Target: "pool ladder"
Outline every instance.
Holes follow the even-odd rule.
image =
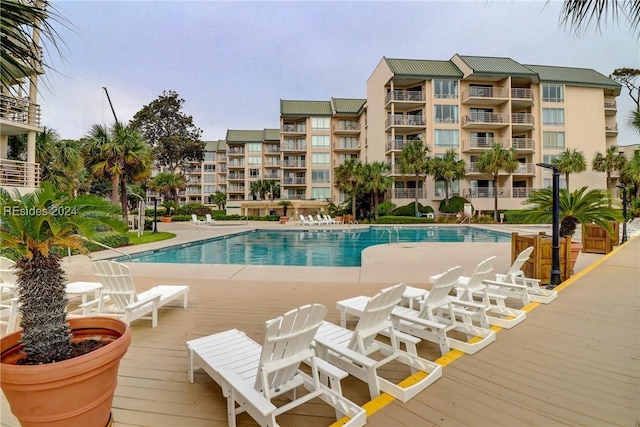
[[[388,233],[388,244],[389,244],[393,243],[392,238],[393,240],[393,233],[395,230],[396,242],[397,243],[399,243],[399,232],[398,227],[395,227],[391,228],[385,228],[380,238],[381,240],[385,235],[385,233]]]

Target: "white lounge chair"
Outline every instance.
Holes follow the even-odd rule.
[[[330,224],[328,220],[319,214],[317,214],[316,217],[316,223],[322,225],[328,225]]]
[[[338,221],[330,216],[331,215],[326,215],[326,216],[330,222],[330,223],[335,224],[343,224],[343,221]]]
[[[327,225],[332,225],[336,224],[336,221],[329,216],[330,215],[323,214],[323,217]]]
[[[205,223],[208,225],[210,225],[214,223],[215,221],[210,214],[207,213],[205,216]]]
[[[312,215],[308,215],[307,220],[308,225],[319,225],[320,223],[314,219]]]
[[[81,305],[85,312],[97,311],[91,314],[119,317],[128,323],[138,319],[151,319],[153,328],[157,326],[157,313],[159,308],[178,300],[182,300],[182,307],[187,309],[189,285],[159,285],[143,292],[137,293],[129,268],[123,264],[112,261],[98,261],[93,263],[93,268],[95,273],[102,285],[100,298]]]
[[[539,279],[527,278],[521,268],[529,258],[534,249],[532,246],[522,251],[505,274],[496,274],[495,281],[489,280],[484,280],[489,287],[491,292],[499,293],[508,297],[520,298],[523,306],[532,301],[546,304],[556,299],[558,295],[557,291],[541,288]]]
[[[473,354],[495,341],[495,331],[479,326],[473,325],[472,318],[483,307],[477,304],[460,301],[448,295],[457,283],[462,270],[461,266],[456,266],[439,275],[432,277],[433,287],[425,293],[418,310],[409,307],[399,306],[394,308],[391,315],[397,330],[438,344],[442,355],[446,354],[453,348],[468,354]],[[459,339],[461,335],[466,336],[466,341]]]
[[[15,292],[17,279],[14,268],[15,268],[15,262],[7,257],[0,256],[0,281],[2,288],[2,292]]]
[[[299,217],[298,225],[311,225],[308,222],[308,221],[304,215],[300,214]]]
[[[473,318],[477,319],[482,327],[488,327],[486,320],[491,325],[509,329],[526,319],[526,312],[517,309],[506,307],[505,302],[506,296],[504,295],[492,292],[490,286],[485,282],[492,271],[494,262],[496,257],[492,256],[479,263],[471,277],[460,277],[456,286],[456,294],[458,299],[467,302],[475,302],[483,305],[484,316],[479,313]]]
[[[407,401],[441,377],[442,373],[441,366],[418,356],[412,352],[401,350],[399,342],[404,335],[396,331],[389,317],[392,310],[400,301],[405,286],[401,284],[384,290],[368,300],[362,310],[359,321],[353,331],[324,321],[314,340],[317,354],[323,359],[335,365],[368,384],[371,399],[379,396],[381,392],[385,392],[403,402]],[[427,374],[406,387],[398,385],[378,375],[378,369],[391,362],[400,363],[410,366],[411,372],[422,371]],[[390,345],[376,339],[382,332],[390,338]],[[376,352],[385,357],[379,358],[370,357]]]
[[[326,313],[326,308],[318,303],[289,311],[280,317],[266,322],[266,334],[262,347],[237,329],[230,330],[186,342],[189,355],[189,382],[194,383],[194,370],[200,367],[220,385],[227,400],[228,426],[236,426],[236,415],[246,411],[260,426],[278,426],[277,416],[312,399],[318,397],[336,409],[336,418],[351,417],[346,426],[363,426],[366,422],[366,411],[343,397],[339,380],[348,374],[317,358],[310,346],[312,340],[321,324]],[[292,396],[292,401],[279,407],[272,404],[272,399],[286,393]],[[296,398],[295,389],[304,386],[308,393]],[[309,375],[299,369],[302,362],[311,366]],[[331,389],[320,381],[328,377]]]
[[[191,214],[191,219],[192,217],[191,223],[196,225],[205,223],[204,222],[204,221],[199,220],[196,214]]]

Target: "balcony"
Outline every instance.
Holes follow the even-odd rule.
[[[274,160],[268,162],[263,165],[266,168],[279,168],[281,165],[280,159],[272,159],[272,158],[268,160]]]
[[[304,140],[297,141],[285,140],[281,145],[281,151],[295,151],[306,152],[306,141]]]
[[[392,102],[394,104],[394,108],[415,108],[424,102],[424,96],[422,91],[393,90],[388,93],[385,99],[385,103],[387,108]]]
[[[227,163],[228,168],[244,168],[244,161],[240,161],[236,160],[237,161],[232,160]]]
[[[532,114],[528,113],[512,113],[511,116],[512,129],[515,131],[526,131],[534,129],[534,118]]]
[[[227,186],[227,192],[230,193],[244,193],[246,187],[243,185],[235,185],[231,184]]]
[[[533,163],[520,163],[517,168],[513,173],[513,175],[535,175],[535,164]]]
[[[492,188],[466,188],[462,190],[463,197],[472,198],[494,198],[496,194],[496,190]],[[498,187],[497,192],[498,198],[511,198],[511,189],[504,187]]]
[[[360,150],[360,146],[359,141],[354,142],[348,141],[334,141],[333,146],[334,151],[358,151]]]
[[[3,134],[14,134],[15,131],[12,132],[11,126],[12,124],[29,126],[34,127],[41,127],[41,109],[39,104],[31,103],[28,98],[17,98],[4,95],[0,95],[0,119],[11,122],[7,124],[3,124]]]
[[[509,99],[509,93],[508,89],[501,87],[471,87],[462,93],[462,103],[472,105],[498,105],[507,102]]]
[[[359,133],[360,129],[359,122],[355,121],[347,120],[341,120],[337,123],[334,123],[333,128],[333,132],[337,134],[344,133]]]
[[[438,200],[445,199],[445,193],[444,188],[437,188],[433,197],[434,200]],[[449,198],[456,196],[460,196],[460,192],[449,189]]]
[[[615,99],[605,99],[604,101],[604,105],[605,115],[608,116],[612,116],[616,115],[617,111],[617,104]]]
[[[401,139],[397,139],[387,142],[386,147],[386,153],[388,153],[394,151],[402,151],[404,147],[409,141],[404,142],[406,141],[404,139],[400,138]]]
[[[464,128],[491,129],[495,129],[508,126],[510,117],[509,113],[499,113],[477,112],[473,112],[463,116],[462,123]]]
[[[306,123],[284,123],[281,129],[282,133],[292,134],[301,133],[303,134],[306,133]]]
[[[424,197],[424,189],[420,188],[416,189],[415,188],[411,189],[401,189],[395,188],[397,189],[391,189],[391,197],[394,199],[416,199],[416,194],[419,199]]]
[[[512,108],[523,108],[532,107],[534,102],[533,93],[531,89],[525,88],[511,88],[511,102]]]
[[[534,139],[530,138],[511,138],[511,146],[515,151],[520,153],[523,152],[535,152],[535,143]]]
[[[605,122],[605,126],[606,136],[616,136],[618,133],[618,126],[616,122]]]
[[[496,144],[500,144],[503,148],[510,140],[506,138],[490,138],[476,137],[463,140],[463,152],[479,152],[486,151],[492,148]]]
[[[266,171],[264,175],[265,179],[280,179],[281,177],[281,172],[279,171]]]
[[[245,175],[244,173],[230,172],[227,177],[228,180],[243,180],[245,179]]]
[[[0,159],[0,186],[5,187],[28,188],[37,188],[40,184],[40,164],[4,159]]]
[[[306,168],[306,161],[304,160],[283,160],[282,165],[283,168]]]
[[[282,180],[283,185],[306,185],[306,177],[283,177]]]
[[[280,146],[268,145],[270,146],[266,146],[265,153],[267,155],[279,155],[281,152]]]
[[[418,129],[423,129],[426,124],[423,116],[419,115],[409,115],[405,116],[399,115],[395,115],[387,119],[385,123],[386,128],[395,127],[403,128],[407,130]]]

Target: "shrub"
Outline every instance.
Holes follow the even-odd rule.
[[[442,200],[439,207],[439,211],[445,213],[456,213],[464,211],[464,204],[470,202],[466,198],[458,196],[454,196],[449,199],[449,204],[445,204],[446,200]],[[473,205],[472,207],[472,213],[473,211]]]
[[[511,224],[521,224],[526,223],[526,218],[527,212],[524,210],[508,210],[504,212],[505,222]]]
[[[173,215],[172,217],[172,221],[177,222],[187,222],[192,220],[192,219],[191,215]]]
[[[110,247],[115,248],[121,247],[129,245],[129,236],[125,233],[123,234],[115,232],[102,232],[94,234],[93,240],[102,244]],[[87,242],[87,249],[91,252],[93,252],[105,250],[105,248],[97,244],[92,242]]]
[[[386,201],[379,204],[378,205],[378,215],[382,216],[387,215],[388,215],[396,208],[395,204],[389,201]]]
[[[414,202],[411,202],[406,205],[396,208],[390,213],[395,216],[406,216],[415,217],[415,209]],[[418,202],[418,211],[421,213],[432,213],[435,211],[429,206],[424,206]]]
[[[183,205],[178,208],[176,213],[179,215],[189,215],[195,214],[200,217],[204,217],[207,214],[211,214],[212,209],[200,203],[189,203],[184,205]]]
[[[479,215],[478,217],[474,219],[474,222],[480,224],[493,224],[494,222],[493,217],[489,215]]]
[[[417,224],[432,223],[435,221],[432,219],[427,219],[426,217],[402,216],[383,216],[378,218],[377,224]]]

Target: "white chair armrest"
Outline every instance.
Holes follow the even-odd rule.
[[[226,368],[221,368],[217,371],[223,381],[227,383],[238,394],[244,398],[242,400],[236,396],[235,401],[241,401],[245,400],[249,402],[265,417],[276,410],[278,408],[268,400],[260,393],[246,383],[245,381],[232,371]],[[226,384],[220,384],[226,397]]]
[[[317,337],[314,339],[317,347],[319,345],[331,351],[340,355],[348,358],[357,363],[370,368],[374,367],[376,364],[378,362],[346,347],[341,345],[337,345],[330,340],[325,339],[321,337]]]
[[[400,312],[392,312],[391,315],[392,318],[396,318],[410,323],[414,323],[422,326],[437,329],[445,329],[447,326],[444,324],[432,321],[418,317],[410,316]]]

